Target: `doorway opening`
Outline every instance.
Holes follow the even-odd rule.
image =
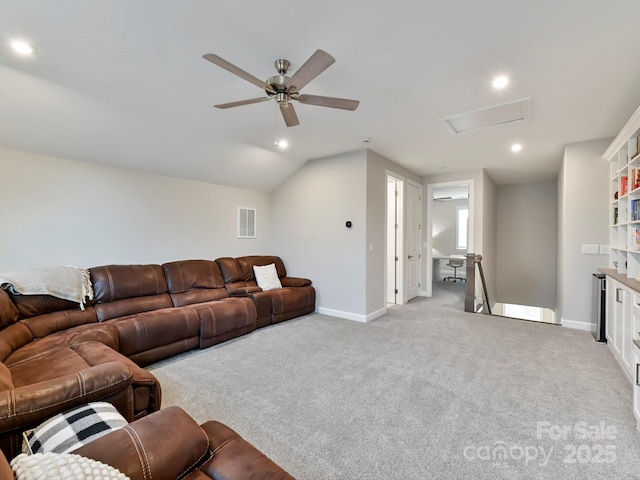
[[[432,184],[427,185],[426,269],[425,296],[430,297],[445,291],[448,295],[454,294],[464,298],[465,292],[465,257],[467,252],[473,252],[474,211],[473,192],[473,180],[459,180],[461,181]],[[454,269],[452,265],[459,265],[461,259],[463,263],[462,268],[458,267]]]

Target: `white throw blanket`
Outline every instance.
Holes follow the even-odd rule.
[[[83,311],[86,299],[93,300],[93,291],[88,270],[70,266],[61,266],[59,267],[47,267],[18,270],[0,273],[0,287],[13,294],[34,295],[49,295],[78,303]]]

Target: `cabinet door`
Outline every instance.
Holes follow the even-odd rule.
[[[633,355],[634,357],[632,377],[633,381],[633,410],[636,420],[637,427],[640,431],[640,377],[640,351],[637,347],[633,346]]]
[[[609,283],[611,286],[612,308],[611,316],[608,319],[612,325],[612,335],[611,348],[620,360],[622,356],[623,332],[624,301],[625,299],[624,290],[622,286],[619,282],[614,281]]]
[[[605,331],[608,344],[611,348],[615,350],[614,341],[615,341],[616,319],[615,317],[616,313],[616,283],[611,277],[607,277],[606,284],[606,318]]]
[[[634,377],[635,373],[633,370],[634,361],[633,354],[633,335],[632,331],[633,317],[632,311],[633,301],[633,293],[627,288],[623,287],[622,323],[622,331],[620,348],[623,363],[627,370],[630,377]],[[617,325],[621,325],[619,321]]]

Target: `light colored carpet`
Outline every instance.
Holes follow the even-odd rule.
[[[163,406],[180,405],[200,422],[215,418],[233,428],[299,479],[640,479],[640,433],[635,429],[631,386],[606,346],[594,343],[589,333],[544,324],[464,313],[451,307],[460,297],[452,294],[430,299],[418,299],[403,307],[392,307],[387,315],[367,324],[314,314],[259,330],[235,340],[205,350],[189,352],[150,367],[163,386]],[[584,426],[600,434],[603,424],[609,438],[579,438]],[[565,427],[565,438],[552,439],[548,433]]]

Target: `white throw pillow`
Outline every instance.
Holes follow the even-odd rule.
[[[101,462],[74,454],[61,454],[50,452],[48,453],[30,455],[20,454],[12,460],[11,465],[17,480],[57,480],[61,479],[68,480],[130,480],[127,476],[118,470]]]
[[[254,273],[258,286],[264,290],[278,289],[282,287],[280,280],[279,280],[275,264],[274,263],[264,266],[253,266]]]

